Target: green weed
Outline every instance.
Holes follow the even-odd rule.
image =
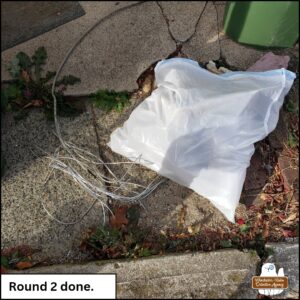
[[[290,148],[294,148],[298,146],[298,141],[294,133],[290,131],[289,130],[288,137],[288,145]]]
[[[130,96],[130,94],[126,91],[117,92],[112,90],[99,90],[95,93],[90,95],[90,97],[94,104],[98,107],[108,112],[112,110],[114,110],[120,113],[129,102]]]
[[[298,103],[293,101],[290,99],[288,99],[287,102],[285,102],[284,106],[285,110],[291,113],[298,113],[299,109]]]
[[[45,114],[49,119],[53,119],[53,100],[51,92],[52,81],[57,72],[47,71],[44,75],[43,66],[46,62],[47,54],[45,47],[40,47],[35,52],[31,58],[25,52],[19,52],[12,60],[8,67],[8,70],[13,80],[9,85],[1,89],[1,110],[6,111],[13,110],[18,112],[17,119],[25,116],[24,112],[27,107],[44,107]],[[77,112],[70,104],[66,102],[63,93],[67,86],[80,82],[80,79],[72,75],[66,75],[56,82],[57,91],[55,93],[57,100],[57,113],[61,116],[67,116],[76,114]]]

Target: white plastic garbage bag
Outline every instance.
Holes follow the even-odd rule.
[[[157,89],[136,108],[122,127],[115,130],[111,135],[109,145],[112,150],[133,160],[141,156],[141,163],[162,175],[171,179],[180,184],[188,187],[208,199],[226,216],[229,221],[234,222],[234,213],[239,201],[245,177],[247,167],[254,152],[254,143],[266,137],[275,127],[278,121],[279,111],[295,77],[294,73],[283,69],[261,72],[230,72],[220,75],[213,74],[199,66],[197,62],[179,57],[159,62],[155,68],[155,74]]]

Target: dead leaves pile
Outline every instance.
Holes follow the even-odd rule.
[[[275,165],[273,173],[260,196],[263,201],[261,206],[251,205],[247,211],[247,217],[237,219],[235,224],[228,222],[227,226],[214,229],[202,225],[196,224],[188,226],[184,226],[186,215],[186,206],[182,207],[178,214],[177,225],[177,229],[154,232],[152,228],[141,230],[138,225],[139,215],[139,207],[115,206],[113,209],[114,214],[109,217],[109,226],[99,228],[90,232],[84,240],[81,246],[81,250],[90,252],[97,258],[145,257],[143,256],[162,254],[166,252],[199,251],[210,251],[223,248],[251,249],[255,249],[262,258],[266,252],[264,245],[267,241],[280,241],[287,237],[294,237],[298,235],[299,209],[298,201],[293,197],[292,191],[287,189],[285,185],[278,165]]]
[[[299,210],[299,203],[293,195],[293,191],[284,183],[284,179],[280,171],[278,164],[275,163],[273,172],[260,196],[263,204],[260,206],[251,205],[247,210],[247,216],[236,220],[236,225],[229,222],[227,226],[220,228],[210,229],[196,224],[192,226],[184,227],[185,217],[186,212],[184,207],[179,211],[177,224],[178,230],[170,232],[163,232],[168,240],[177,240],[177,244],[181,246],[176,250],[187,250],[186,244],[190,244],[191,239],[193,241],[191,249],[199,249],[205,251],[214,250],[220,248],[236,248],[240,249],[249,248],[258,249],[261,255],[264,255],[264,244],[269,241],[281,241],[288,237],[294,237],[298,236]]]
[[[88,252],[98,259],[132,258],[144,257],[159,253],[158,242],[149,235],[149,231],[140,229],[138,225],[139,215],[139,208],[136,204],[132,206],[116,205],[112,209],[113,213],[109,219],[109,224],[106,226],[100,226],[96,229],[90,230],[85,235],[80,247],[81,251]]]
[[[32,254],[34,253],[33,249],[29,246],[25,245],[21,245],[16,247],[8,248],[1,250],[1,273],[5,273],[10,269],[14,269],[21,270],[25,269],[30,268],[33,266],[32,259]]]
[[[285,184],[283,177],[278,166],[276,164],[274,173],[269,180],[269,184],[262,195],[264,202],[260,212],[271,229],[269,235],[265,237],[274,241],[280,240],[284,237],[293,237],[298,236],[299,210],[299,203],[294,195],[294,191]]]

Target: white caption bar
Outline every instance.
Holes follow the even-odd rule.
[[[116,274],[17,274],[1,274],[1,299],[116,299]]]

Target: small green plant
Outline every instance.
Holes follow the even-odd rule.
[[[99,90],[95,93],[90,95],[91,99],[96,106],[108,112],[114,109],[115,111],[120,112],[124,109],[125,106],[129,103],[130,95],[127,91],[115,92],[117,91],[109,90]]]
[[[11,105],[10,100],[17,98],[20,95],[16,94],[20,91],[19,90],[15,90],[15,86],[11,85],[10,85],[6,88],[1,89],[1,112],[10,111],[11,111]]]
[[[21,115],[24,113],[24,109],[31,106],[36,107],[44,107],[47,118],[53,118],[53,101],[51,93],[52,81],[56,74],[56,72],[49,71],[44,74],[42,66],[46,64],[47,54],[45,47],[40,47],[35,52],[31,58],[24,52],[19,52],[12,60],[8,68],[13,81],[14,82],[1,89],[1,110],[17,110]],[[56,82],[57,91],[55,93],[57,100],[57,113],[62,116],[73,115],[76,111],[70,104],[66,102],[63,93],[68,85],[73,85],[81,81],[80,79],[72,75],[66,75]]]
[[[291,113],[298,113],[299,109],[298,103],[293,101],[290,99],[288,99],[287,102],[286,101],[284,107],[286,110],[287,111]]]
[[[288,136],[288,146],[292,148],[294,148],[298,145],[298,141],[295,135],[292,131],[289,131]]]
[[[275,254],[273,253],[275,253],[273,248],[269,247],[266,247],[266,252],[267,256],[271,256]]]
[[[104,258],[125,258],[146,257],[155,254],[156,250],[151,248],[153,245],[150,243],[145,242],[146,240],[147,233],[142,230],[138,228],[122,229],[121,230],[112,228],[108,226],[99,226],[94,233],[93,233],[83,242],[84,248],[88,249],[92,252],[95,257],[103,259]]]
[[[240,227],[240,231],[241,233],[245,233],[248,232],[250,228],[249,225],[245,224],[242,224]]]
[[[104,226],[106,227],[98,227],[94,234],[92,234],[89,241],[89,245],[96,249],[100,249],[100,248],[113,246],[120,242],[122,238],[121,233],[119,230],[108,228],[110,227]]]
[[[232,242],[231,240],[221,240],[220,242],[220,246],[224,248],[229,248],[233,247]]]
[[[147,257],[153,255],[153,251],[149,250],[151,249],[141,247],[141,248],[138,249],[138,255],[136,256],[141,257]]]
[[[254,248],[259,256],[259,257],[263,258],[267,256],[265,245],[265,241],[261,233],[259,233],[255,235],[254,244]]]
[[[256,257],[257,255],[257,254],[256,250],[252,249],[251,250],[250,248],[249,253],[251,257]]]
[[[33,250],[28,246],[24,245],[20,245],[20,246],[10,248],[6,248],[1,250],[1,273],[5,273],[7,269],[20,269],[18,270],[29,268],[32,266],[31,257],[32,253],[33,255]]]

